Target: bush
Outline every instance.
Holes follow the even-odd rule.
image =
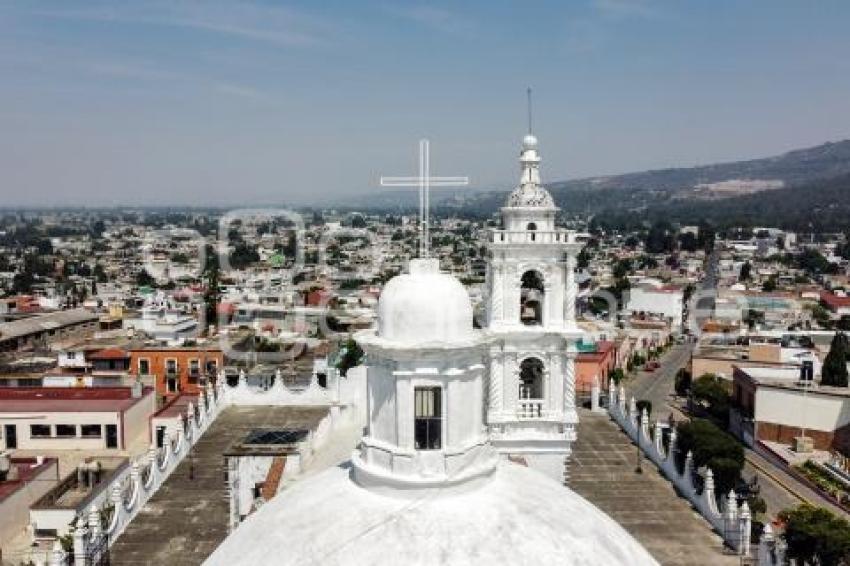
[[[787,558],[796,560],[800,563],[830,565],[847,564],[850,560],[850,522],[836,516],[824,508],[803,504],[792,510],[785,510],[780,513],[780,519],[787,525],[783,536],[787,544]]]
[[[721,494],[726,494],[737,485],[745,460],[743,447],[736,439],[711,422],[703,419],[696,419],[679,424],[677,428],[677,437],[678,457],[681,466],[689,450],[693,455],[693,463],[695,468],[706,466],[712,469],[715,479],[716,493]]]
[[[690,392],[692,381],[692,376],[690,372],[684,368],[681,368],[677,373],[675,377],[675,383],[674,385],[676,394],[681,397],[686,397]]]
[[[693,399],[707,410],[708,414],[725,428],[728,424],[730,399],[729,398],[729,387],[727,382],[717,375],[708,373],[701,376],[691,385],[691,394]]]
[[[622,368],[615,368],[609,376],[615,385],[619,385],[625,377],[625,375]]]
[[[358,365],[362,362],[364,354],[362,349],[353,338],[349,338],[342,348],[342,354],[336,366],[342,376],[345,377],[349,369]]]
[[[766,513],[767,509],[765,500],[761,497],[752,493],[747,499],[747,502],[751,512],[752,517],[760,516]]]
[[[648,419],[652,413],[652,402],[648,400],[643,399],[636,401],[636,406],[638,410],[638,414],[642,415],[645,408],[647,415]]]

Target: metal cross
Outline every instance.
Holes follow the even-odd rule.
[[[423,138],[419,143],[419,175],[408,177],[381,177],[380,184],[385,187],[419,187],[419,256],[425,258],[429,256],[429,195],[431,187],[454,187],[465,186],[469,184],[469,178],[458,176],[430,176],[429,140]]]

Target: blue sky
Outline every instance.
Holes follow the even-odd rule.
[[[518,176],[516,157],[525,126],[525,87],[531,84],[535,94],[535,130],[540,138],[544,181],[756,157],[850,137],[850,1],[709,1],[595,0],[560,2],[395,3],[391,2],[172,2],[153,0],[102,2],[53,1],[0,1],[0,202],[5,205],[134,204],[250,205],[296,203],[375,191],[379,174],[412,174],[418,138],[431,138],[434,173],[470,176],[477,187],[508,188]]]

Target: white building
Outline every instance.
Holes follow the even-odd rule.
[[[677,287],[664,286],[660,282],[647,279],[629,289],[626,310],[633,314],[644,313],[663,317],[670,320],[672,330],[681,329],[683,322],[683,291]]]
[[[577,290],[575,279],[576,257],[582,246],[576,239],[575,232],[557,229],[554,222],[557,209],[551,196],[540,184],[537,138],[529,134],[524,138],[520,160],[522,174],[520,184],[511,194],[502,210],[503,229],[490,233],[487,277],[488,333],[493,339],[489,349],[489,382],[487,420],[494,447],[504,455],[522,456],[531,466],[545,471],[552,478],[563,481],[571,444],[575,439],[577,416],[575,409],[575,344],[583,334],[575,323],[575,305]]]

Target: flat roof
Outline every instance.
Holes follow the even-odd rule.
[[[197,406],[198,400],[198,395],[182,392],[176,397],[175,397],[168,403],[153,415],[154,417],[165,418],[170,418],[181,417],[186,414],[189,403]]]
[[[133,398],[131,387],[16,387],[12,388],[0,388],[0,413],[59,412],[123,412],[154,392],[153,387],[144,387],[141,398]]]
[[[44,331],[53,330],[75,324],[99,321],[99,316],[81,308],[77,309],[42,314],[5,323],[0,323],[0,341],[17,338]]]
[[[55,458],[44,458],[42,464],[38,464],[36,458],[11,458],[12,467],[16,470],[18,475],[16,479],[12,480],[8,480],[0,482],[0,502],[24,486],[31,480],[50,466],[56,465],[57,461]]]

